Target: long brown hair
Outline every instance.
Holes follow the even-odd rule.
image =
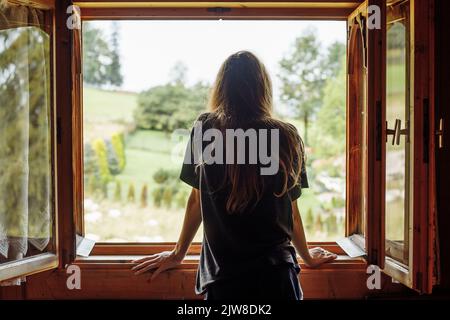
[[[275,119],[272,115],[273,104],[272,99],[272,86],[270,78],[263,63],[253,54],[247,51],[239,51],[226,59],[220,68],[210,94],[209,107],[213,116],[221,129],[251,128],[256,126],[260,128],[273,129],[279,129],[280,144],[279,149],[279,165],[283,177],[281,190],[272,192],[275,196],[280,197],[284,195],[299,182],[304,152],[303,143],[294,126]],[[265,181],[257,166],[246,164],[226,164],[226,176],[225,183],[229,185],[231,191],[227,199],[226,208],[229,213],[243,212],[252,202],[256,204],[261,198],[264,191]]]

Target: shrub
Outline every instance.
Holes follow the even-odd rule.
[[[95,175],[90,175],[87,179],[87,188],[86,190],[89,195],[93,196],[95,195],[97,190],[98,190],[98,183],[96,179]]]
[[[87,187],[86,192],[91,195],[94,195],[101,187],[100,181],[100,177],[98,163],[96,154],[92,147],[91,143],[86,143],[84,146],[84,182]]]
[[[175,201],[177,208],[185,208],[187,202],[187,198],[189,194],[188,193],[186,190],[182,190],[178,192],[175,197]]]
[[[118,157],[114,148],[110,140],[106,140],[105,142],[107,153],[107,157],[109,170],[112,175],[116,175],[120,173],[121,171],[119,164],[119,162]]]
[[[135,202],[135,188],[133,183],[130,183],[127,196],[127,201],[131,203],[131,202]]]
[[[311,231],[313,229],[314,225],[314,218],[313,213],[311,208],[309,208],[307,212],[306,219],[305,218],[305,223],[307,230]]]
[[[148,203],[148,195],[147,184],[143,185],[141,192],[141,207],[143,208],[147,207]]]
[[[94,151],[96,155],[99,172],[100,184],[101,182],[102,187],[110,181],[112,177],[110,172],[109,169],[107,153],[107,149],[105,143],[103,139],[97,139],[93,141],[92,146]]]
[[[337,223],[337,219],[335,214],[331,213],[327,219],[327,230],[330,235],[333,235],[337,233],[337,227],[338,227]]]
[[[164,188],[164,191],[162,196],[162,200],[166,208],[170,209],[172,205],[172,201],[174,193],[172,188],[166,186],[166,188]]]
[[[161,207],[162,200],[164,191],[166,189],[162,186],[160,186],[153,190],[152,194],[154,206],[158,208]]]
[[[116,182],[114,196],[114,200],[118,202],[120,202],[122,199],[122,192],[121,183],[118,179]]]
[[[162,184],[172,182],[178,180],[178,172],[173,170],[169,170],[161,168],[155,172],[153,176],[153,180],[158,184]]]
[[[320,213],[319,212],[316,216],[314,227],[314,230],[318,231],[322,231],[323,223],[322,218]]]
[[[125,143],[124,134],[122,133],[114,133],[111,137],[111,143],[117,157],[119,169],[119,172],[122,172],[124,169],[126,164]]]

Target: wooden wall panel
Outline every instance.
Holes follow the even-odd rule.
[[[202,299],[202,297],[194,294],[194,288],[196,273],[195,265],[182,269],[177,269],[161,274],[159,278],[150,283],[151,274],[136,276],[131,272],[129,263],[114,266],[108,265],[99,265],[81,266],[81,290],[69,290],[66,286],[67,274],[62,270],[58,270],[47,272],[29,277],[24,290],[26,299]],[[343,266],[337,269],[330,268],[306,269],[302,270],[300,279],[305,299],[363,299],[371,296],[378,297],[393,293],[410,294],[410,291],[401,285],[392,283],[390,277],[382,276],[382,290],[368,290],[366,283],[368,276],[362,264],[358,268],[354,265]]]

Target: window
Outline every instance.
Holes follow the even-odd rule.
[[[410,5],[409,1],[398,2],[387,8],[387,56],[386,71],[387,81],[386,85],[387,115],[388,133],[396,133],[388,137],[386,156],[386,255],[408,266],[409,255],[410,213],[412,209],[412,190],[411,186],[412,166],[411,160],[413,153],[413,140],[410,133],[413,125],[412,118],[414,104],[410,103],[411,89],[410,83],[411,75],[411,66],[410,53],[411,49],[409,13]]]
[[[307,143],[309,174],[313,187],[299,200],[306,227],[321,223],[321,233],[308,230],[310,239],[324,241],[343,236],[345,215],[345,233],[356,237],[367,254],[367,263],[376,264],[395,279],[422,292],[430,292],[436,280],[435,263],[434,142],[434,88],[432,1],[387,1],[369,0],[363,2],[327,1],[319,5],[309,2],[284,3],[280,8],[275,3],[223,3],[221,8],[185,1],[171,3],[154,1],[150,6],[142,2],[114,2],[85,0],[78,2],[83,20],[83,34],[66,28],[67,10],[63,1],[35,0],[32,5],[0,8],[0,94],[2,122],[0,128],[4,138],[0,144],[1,169],[0,256],[0,280],[8,279],[56,267],[60,252],[62,265],[75,261],[75,233],[97,235],[97,240],[111,242],[96,245],[93,255],[144,254],[172,247],[181,224],[183,187],[165,188],[176,183],[172,170],[176,169],[167,154],[176,146],[184,148],[183,133],[170,140],[169,129],[184,127],[201,108],[192,102],[204,99],[210,78],[202,79],[176,62],[192,49],[191,43],[165,53],[162,57],[172,62],[155,64],[156,76],[140,71],[136,73],[150,81],[141,88],[142,95],[130,94],[124,84],[131,78],[122,79],[117,64],[129,48],[126,44],[132,37],[112,36],[123,33],[122,25],[143,23],[153,26],[184,24],[179,30],[204,23],[202,32],[208,33],[218,26],[228,32],[228,26],[241,24],[249,27],[238,29],[241,36],[259,24],[270,24],[269,32],[264,34],[264,50],[257,50],[257,38],[247,42],[271,69],[279,115],[294,121]],[[312,19],[316,25],[328,24],[334,27],[326,36],[320,50],[331,48],[330,36],[342,27],[342,35],[336,40],[345,41],[345,19],[348,23],[347,65],[341,64],[339,58],[330,60],[330,69],[339,70],[322,78],[315,60],[303,68],[314,66],[311,79],[324,88],[321,108],[326,114],[294,114],[288,110],[293,100],[275,82],[293,84],[298,72],[289,73],[289,63],[284,64],[287,73],[274,71],[280,64],[271,64],[265,54],[292,61],[292,40],[280,46],[274,45],[286,37],[298,37],[301,25],[309,24]],[[162,101],[177,105],[180,99],[195,112],[177,112],[176,108],[160,117],[138,108],[145,105],[160,106]],[[374,4],[380,9],[381,28],[367,28]],[[213,33],[197,48],[207,48],[210,53],[217,51]],[[342,136],[347,136],[346,153],[343,158],[343,145],[319,137]],[[101,28],[102,23],[109,27],[104,36],[96,37],[91,28]],[[319,164],[314,157],[325,146],[330,146],[321,157],[326,160]],[[216,69],[229,52],[224,52],[211,63]],[[329,196],[317,200],[317,193],[326,193],[317,186],[333,191]],[[98,55],[90,55],[87,46],[98,44]],[[309,211],[318,213],[321,208],[322,219],[308,217]],[[343,184],[347,187],[345,196],[334,191]],[[150,169],[143,174],[139,162],[149,165]],[[174,42],[175,46],[193,37],[187,36]],[[22,36],[35,46],[21,44]],[[160,207],[152,211],[144,209],[159,203]],[[12,248],[14,243],[22,244],[22,251]],[[204,60],[204,67],[211,70],[210,62]],[[145,40],[157,42],[157,38],[140,37]],[[231,52],[230,37],[224,37]],[[67,188],[55,188],[56,181]],[[330,51],[339,57],[342,50]],[[54,199],[58,199],[58,219]],[[102,64],[89,64],[89,58]],[[346,82],[347,94],[340,87]],[[316,172],[327,172],[325,179]],[[140,124],[132,124],[136,117],[140,119]],[[82,58],[82,38],[85,49]],[[347,109],[342,102],[347,97]],[[134,104],[134,111],[127,107]],[[326,116],[332,110],[333,117]]]
[[[52,84],[51,79],[51,27],[48,23],[50,12],[19,5],[0,6],[0,133],[1,137],[0,146],[0,280],[55,266],[56,261],[55,236],[55,220],[53,166]]]
[[[296,125],[305,142],[307,153],[307,168],[311,189],[305,190],[299,202],[310,241],[330,241],[344,236],[346,163],[345,144],[346,111],[345,104],[345,52],[345,23],[338,21],[219,21],[158,20],[154,21],[112,21],[84,21],[83,26],[83,116],[84,172],[84,229],[86,237],[102,242],[176,242],[180,231],[189,190],[178,178],[185,150],[187,134],[197,116],[206,110],[208,91],[221,64],[230,53],[245,49],[256,53],[267,66],[273,81],[275,112],[281,118]],[[199,231],[195,240],[200,242],[203,234]]]

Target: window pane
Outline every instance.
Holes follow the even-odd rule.
[[[250,50],[260,57],[268,69],[273,81],[275,114],[297,126],[306,144],[307,156],[307,167],[310,189],[304,191],[299,203],[308,233],[308,240],[315,241],[331,240],[344,236],[345,197],[345,134],[346,130],[345,97],[345,54],[346,22],[275,21],[97,21],[83,23],[83,90],[84,142],[84,203],[85,235],[97,241],[122,242],[145,242],[176,241],[180,232],[189,188],[178,179],[187,138],[176,129],[189,130],[195,119],[206,107],[208,91],[222,62],[231,54],[240,50]],[[198,232],[195,241],[201,241],[202,233]]]
[[[408,264],[409,200],[409,178],[408,171],[410,166],[409,157],[412,148],[408,135],[401,135],[399,143],[392,144],[392,136],[388,136],[386,155],[386,243],[387,255],[403,263]],[[389,7],[387,37],[387,119],[389,129],[393,129],[396,122],[401,121],[401,130],[408,129],[410,122],[410,104],[409,93],[410,87],[409,74],[409,23],[407,13],[410,5],[404,2],[400,5]]]
[[[50,54],[50,36],[42,30],[43,12],[23,7],[10,7],[0,11],[7,18],[0,23],[0,120],[0,189],[0,264],[54,250],[53,235],[53,221],[54,217],[52,187],[51,109]]]

